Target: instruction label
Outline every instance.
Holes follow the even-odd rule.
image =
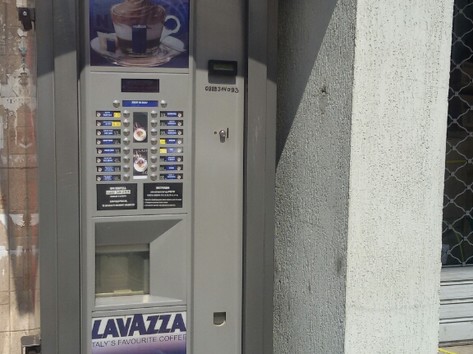
[[[182,208],[183,197],[182,199],[183,183],[148,183],[144,185],[144,209],[152,209],[175,208]]]
[[[101,184],[97,186],[97,210],[112,210],[135,209],[137,208],[137,184]]]

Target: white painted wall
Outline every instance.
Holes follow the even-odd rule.
[[[280,2],[278,159],[276,201],[274,353],[436,353],[438,324],[438,296],[440,267],[442,198],[452,6],[452,0],[402,0],[394,2],[383,0],[315,0],[294,2]]]

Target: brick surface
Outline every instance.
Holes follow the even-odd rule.
[[[37,168],[35,126],[35,74],[34,31],[30,31],[25,35],[21,30],[17,15],[16,2],[12,0],[0,0],[0,257],[0,319],[0,353],[21,354],[21,336],[37,334],[39,329],[39,302],[37,244],[38,229],[36,223],[38,206],[37,197]],[[21,48],[26,48],[26,55],[22,56]]]

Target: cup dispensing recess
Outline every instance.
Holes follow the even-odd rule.
[[[95,291],[97,297],[135,295],[140,295],[149,294],[149,245],[122,245],[120,246],[100,246],[96,248],[95,267]]]

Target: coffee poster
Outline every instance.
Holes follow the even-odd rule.
[[[189,46],[189,0],[90,0],[90,65],[95,66],[150,67],[177,68],[188,68],[189,62],[188,50]]]

